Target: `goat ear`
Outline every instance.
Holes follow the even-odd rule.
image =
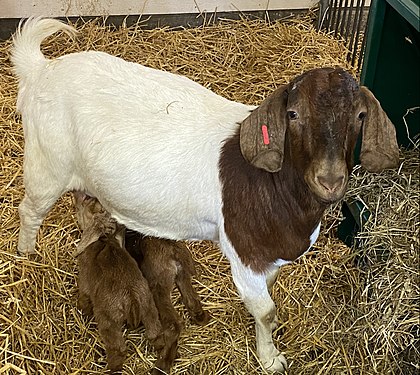
[[[286,93],[287,85],[283,85],[277,89],[256,108],[251,113],[242,123],[240,129],[240,146],[243,157],[252,165],[270,172],[276,172],[280,170],[282,166],[284,154],[284,145],[286,126],[286,116],[285,116],[287,97]]]
[[[395,128],[380,105],[379,101],[375,97],[370,90],[362,86],[361,88],[362,96],[364,96],[367,107],[367,114],[363,124],[362,143],[360,157],[361,163],[364,168],[371,172],[379,172],[388,168],[396,168],[399,164],[399,150],[397,141]]]
[[[74,204],[77,206],[79,206],[83,201],[86,195],[82,192],[80,191],[74,191],[72,192]]]
[[[116,229],[115,238],[118,242],[121,248],[125,248],[125,238],[126,230],[125,226],[122,225],[117,223],[116,225]]]
[[[73,193],[74,203],[76,206],[80,206],[81,205],[86,201],[96,199],[92,197],[81,191],[76,191],[76,190],[71,193]]]
[[[83,231],[82,236],[80,241],[77,245],[77,249],[76,250],[72,255],[76,257],[82,253],[88,246],[96,241],[100,238],[100,233],[96,228],[95,226],[92,226]]]

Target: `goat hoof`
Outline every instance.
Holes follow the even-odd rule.
[[[123,371],[122,366],[121,367],[112,369],[110,367],[109,370],[109,374],[116,375],[122,375]]]
[[[121,375],[123,374],[123,370],[122,369],[120,370],[111,370],[110,369],[109,374],[114,375]]]
[[[152,339],[150,339],[150,341],[152,344],[152,345],[156,351],[161,351],[164,347],[166,343],[165,340],[164,334],[159,334],[158,336]]]
[[[156,367],[151,370],[151,375],[164,375],[168,374],[168,373],[164,371],[159,369],[159,368]]]
[[[288,368],[287,361],[285,357],[282,354],[278,353],[275,357],[261,361],[265,369],[268,373],[277,374],[283,374]]]
[[[36,253],[35,249],[31,248],[20,248],[18,247],[17,251],[17,255],[23,257],[32,255],[36,254]]]
[[[108,367],[110,371],[111,374],[115,374],[122,373],[124,361],[126,357],[126,350],[112,350],[107,353],[107,355]]]
[[[210,318],[210,314],[206,311],[203,310],[203,311],[191,317],[193,322],[198,325],[203,326],[204,326],[209,322]]]

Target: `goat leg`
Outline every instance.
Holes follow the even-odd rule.
[[[174,362],[177,354],[178,340],[183,326],[180,318],[172,304],[170,297],[170,291],[172,290],[165,285],[160,285],[159,283],[151,288],[160,317],[164,334],[164,347],[160,352],[154,368],[151,374],[156,375],[164,373],[169,373],[170,369]]]
[[[176,284],[181,294],[183,302],[190,314],[191,318],[193,322],[199,325],[206,325],[210,319],[210,315],[207,311],[203,310],[200,298],[195,290],[192,285],[191,276],[181,268],[176,276]]]
[[[108,311],[101,310],[99,311],[95,310],[95,315],[98,325],[98,330],[105,346],[107,357],[108,367],[111,373],[114,373],[122,370],[124,361],[126,357],[126,348],[125,341],[123,337],[122,329],[123,321],[120,319],[113,319]]]

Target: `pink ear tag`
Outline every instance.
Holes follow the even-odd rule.
[[[262,125],[261,129],[262,131],[263,139],[263,143],[266,145],[268,145],[270,142],[269,138],[268,129],[266,125]]]

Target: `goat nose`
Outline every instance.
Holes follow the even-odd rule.
[[[344,176],[342,175],[340,176],[319,176],[317,177],[319,184],[323,186],[328,192],[332,193],[336,191],[337,189],[341,187],[344,181]]]

